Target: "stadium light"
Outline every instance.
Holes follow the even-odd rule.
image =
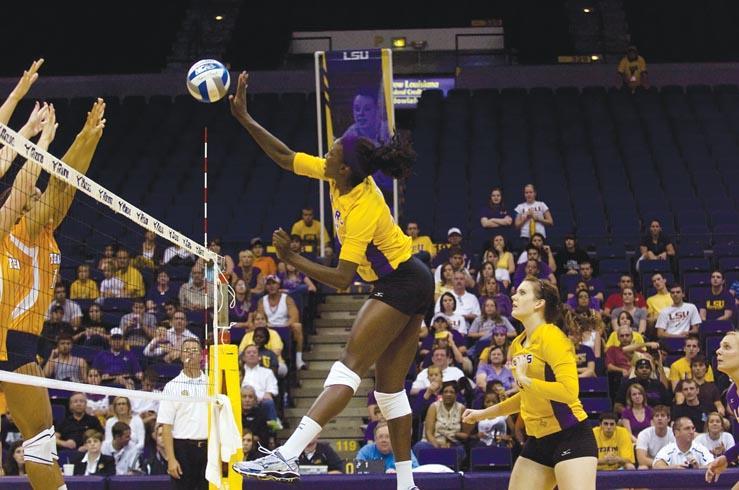
[[[221,15],[217,15],[213,18],[217,21],[221,21],[225,18]]]
[[[406,37],[395,37],[393,38],[392,39],[392,45],[393,49],[404,49],[406,46]]]

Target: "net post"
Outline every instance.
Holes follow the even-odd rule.
[[[320,74],[320,57],[325,54],[322,50],[314,52],[315,72],[316,104],[317,126],[317,142],[318,154],[324,156],[323,139],[323,121],[321,107],[321,98],[322,96]],[[324,182],[318,179],[319,193],[319,213],[321,226],[325,227],[325,195]],[[324,234],[321,229],[319,232],[320,239],[319,256],[324,257],[326,244]]]

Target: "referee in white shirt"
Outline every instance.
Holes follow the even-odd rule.
[[[186,402],[161,401],[157,418],[157,424],[162,424],[163,430],[162,434],[168,465],[168,473],[172,479],[174,489],[208,489],[208,484],[205,477],[207,458],[208,406],[206,401],[201,403]],[[201,346],[198,338],[188,338],[183,341],[181,349],[181,357],[183,364],[183,370],[179,375],[165,385],[163,393],[187,399],[193,397],[205,398],[208,394],[208,378],[201,370]]]

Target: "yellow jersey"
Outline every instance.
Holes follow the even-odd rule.
[[[579,391],[579,384],[574,346],[562,330],[555,325],[546,323],[536,328],[530,338],[526,339],[525,331],[512,340],[509,351],[511,358],[521,355],[525,356],[528,363],[527,375],[533,383],[520,391],[520,413],[525,425],[527,434],[539,438],[555,433],[573,426],[588,417],[578,397]]]
[[[436,248],[429,236],[422,235],[412,240],[412,253],[415,254],[424,251],[429,253],[433,259],[436,254]]]
[[[300,235],[302,240],[316,243],[320,243],[320,233],[322,233],[326,243],[330,244],[331,240],[326,230],[318,220],[312,220],[311,226],[307,226],[302,219],[294,223],[291,229],[291,235]]]
[[[297,152],[293,162],[295,174],[328,181],[330,189],[329,193],[332,206],[335,235],[341,247],[339,258],[359,265],[357,271],[362,280],[372,282],[391,273],[402,263],[410,259],[412,252],[412,240],[396,224],[380,190],[371,176],[367,177],[347,194],[341,195],[332,179],[327,179],[325,175],[325,159]]]
[[[598,448],[598,453],[599,459],[610,455],[614,456],[618,456],[635,465],[634,447],[631,441],[631,437],[627,429],[623,427],[617,426],[612,436],[608,439],[603,433],[601,427],[592,428]],[[616,470],[621,466],[617,464],[598,464],[597,470]]]
[[[2,259],[0,263],[0,272],[2,276],[0,296],[0,317],[2,324],[0,330],[0,360],[7,360],[4,332],[10,329],[37,335],[41,334],[49,305],[53,299],[54,289],[58,276],[61,262],[61,254],[50,225],[44,226],[36,237],[30,237],[27,221],[25,217],[14,225],[10,232],[2,241]]]
[[[94,279],[81,280],[77,279],[72,284],[70,288],[70,299],[74,300],[78,299],[87,300],[96,300],[99,296],[99,291],[97,283]]]

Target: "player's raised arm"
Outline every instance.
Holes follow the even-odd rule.
[[[45,119],[47,115],[48,107],[46,103],[42,106],[36,101],[28,120],[20,130],[19,134],[27,139],[35,138],[42,130],[42,123]],[[4,176],[10,167],[17,154],[14,148],[6,145],[0,149],[0,177]]]
[[[38,70],[45,61],[41,58],[34,61],[28,69],[24,71],[16,86],[5,101],[0,107],[0,122],[7,125],[18,103],[28,92],[38,78]]]
[[[295,152],[255,121],[249,113],[247,108],[246,91],[248,80],[248,75],[245,71],[239,75],[236,95],[229,95],[229,101],[232,114],[247,131],[262,149],[277,165],[286,170],[290,171],[294,171],[293,163]]]

